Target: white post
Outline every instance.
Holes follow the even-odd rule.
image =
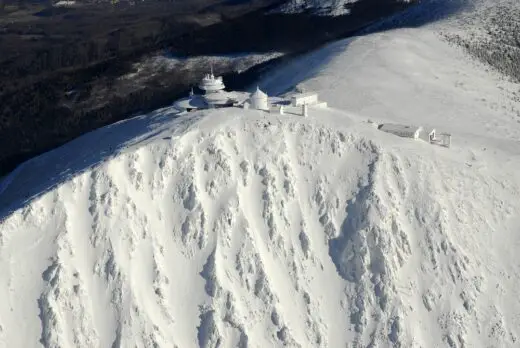
[[[280,115],[284,115],[284,107],[282,104],[280,107]]]
[[[309,116],[308,115],[308,106],[307,104],[303,104],[302,107],[302,115],[305,117]]]

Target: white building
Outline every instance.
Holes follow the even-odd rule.
[[[205,109],[208,107],[206,102],[202,96],[196,95],[190,95],[190,97],[180,99],[174,103],[174,107],[178,110],[182,112],[183,111],[191,111],[201,109]]]
[[[437,145],[447,147],[449,148],[451,145],[451,134],[447,133],[440,133],[438,139],[436,136],[431,142],[431,143]]]
[[[249,108],[254,109],[260,110],[264,110],[268,111],[270,108],[269,109],[268,95],[259,89],[258,85],[257,88],[255,92],[251,94],[251,95],[248,101],[249,103]]]
[[[215,93],[225,89],[225,85],[224,84],[221,76],[215,77],[212,71],[210,74],[206,74],[199,84],[199,88],[205,92],[207,94]]]
[[[183,111],[191,111],[199,109],[203,109],[207,108],[207,104],[203,97],[199,95],[197,95],[193,94],[193,88],[190,92],[189,97],[180,99],[181,100],[176,101],[173,105],[176,109],[182,112]]]
[[[311,92],[309,93],[302,93],[294,95],[291,98],[291,104],[296,107],[298,106],[307,105],[313,105],[318,104],[318,97],[317,93]]]
[[[434,128],[423,129],[422,127],[402,125],[398,124],[382,124],[377,127],[382,131],[393,134],[398,136],[416,139],[421,138],[421,140],[427,141],[431,144],[437,145],[450,148],[451,144],[451,134],[447,133],[437,133]]]
[[[199,88],[204,91],[204,98],[209,108],[212,108],[226,103],[228,98],[227,94],[224,92],[225,86],[221,76],[215,77],[212,71],[210,74],[206,74],[199,84]]]
[[[428,142],[433,143],[437,140],[436,135],[436,130],[433,128],[424,128],[421,133],[421,139]]]
[[[174,104],[175,108],[182,112],[203,109],[229,107],[242,107],[245,109],[262,110],[274,114],[278,114],[282,115],[286,113],[299,114],[301,109],[301,115],[308,116],[311,108],[323,108],[327,107],[327,102],[319,102],[317,93],[300,93],[292,96],[292,105],[289,105],[288,100],[280,97],[271,98],[257,86],[256,90],[252,93],[229,91],[225,91],[225,86],[222,77],[214,76],[212,68],[210,73],[205,75],[198,86],[205,94],[199,95],[194,94],[192,89],[189,97],[178,100]]]
[[[249,93],[241,92],[228,92],[224,90],[225,88],[222,77],[214,77],[212,69],[210,74],[206,74],[197,87],[204,91],[203,95],[194,94],[191,90],[189,97],[178,100],[174,103],[174,107],[181,112],[202,109],[226,107],[239,106],[249,97]]]
[[[436,140],[436,130],[434,129],[428,129],[426,133],[428,136],[429,141],[432,142]]]
[[[382,131],[396,135],[401,137],[405,137],[409,138],[418,139],[422,131],[422,127],[411,126],[398,124],[390,124],[381,124],[378,128]]]

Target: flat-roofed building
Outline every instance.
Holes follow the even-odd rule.
[[[294,95],[291,98],[291,102],[293,106],[312,105],[318,104],[318,97],[317,93],[311,92],[307,93],[302,93]]]
[[[396,135],[401,137],[405,137],[409,138],[418,139],[423,129],[419,126],[415,126],[396,124],[391,124],[387,123],[385,124],[381,124],[378,128],[382,131]]]

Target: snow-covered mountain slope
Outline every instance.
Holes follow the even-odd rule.
[[[404,29],[388,31],[336,42],[324,48],[301,57],[275,70],[259,82],[260,86],[272,95],[292,90],[292,86],[298,85],[299,89],[319,92],[321,99],[336,107],[378,121],[402,122],[436,128],[456,134],[455,141],[465,145],[467,150],[482,153],[482,148],[491,142],[496,144],[516,156],[520,153],[518,146],[520,139],[520,91],[517,84],[510,82],[487,66],[472,59],[457,47],[453,47],[442,40],[435,26],[422,29]],[[444,34],[452,28],[443,27]]]
[[[518,336],[520,302],[515,294],[520,279],[514,246],[520,243],[517,233],[520,183],[507,166],[486,158],[487,167],[470,164],[461,147],[450,150],[387,135],[340,112],[312,110],[314,117],[285,116],[271,119],[252,110],[209,112],[185,130],[188,117],[164,122],[156,135],[130,146],[114,157],[72,177],[6,218],[0,228],[1,295],[1,341],[4,346],[36,346],[39,339],[45,347],[90,346],[217,346],[342,346],[347,342],[379,346],[442,346],[449,342],[454,346],[513,345]],[[80,165],[89,148],[59,148],[57,164]],[[43,163],[28,165],[18,173],[20,180],[36,173],[47,178],[54,170]],[[16,177],[1,196],[12,197],[23,190]],[[95,142],[96,132],[86,137]],[[16,333],[23,326],[25,335]]]
[[[225,109],[174,116],[168,109],[115,124],[84,136],[67,145],[26,163],[5,180],[1,191],[0,258],[0,347],[217,347],[370,347],[514,347],[519,344],[520,310],[520,266],[515,253],[520,244],[520,165],[518,104],[511,97],[513,85],[488,72],[427,28],[392,31],[336,43],[285,66],[261,83],[273,92],[282,92],[294,84],[317,91],[333,108],[310,110],[310,116],[274,115],[249,110]],[[448,149],[383,133],[365,122],[368,118],[431,126],[453,133],[453,147]]]

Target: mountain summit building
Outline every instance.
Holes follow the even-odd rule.
[[[198,84],[198,87],[204,94],[195,94],[192,89],[188,97],[180,99],[174,103],[174,107],[181,112],[188,112],[201,109],[209,109],[227,107],[241,107],[245,109],[261,110],[271,113],[283,114],[286,112],[290,114],[307,116],[309,112],[309,107],[326,107],[328,103],[319,101],[317,93],[298,93],[292,96],[290,100],[280,97],[275,97],[271,98],[257,86],[255,91],[251,93],[232,91],[225,91],[225,85],[221,76],[215,76],[211,68],[211,72],[205,75]]]

